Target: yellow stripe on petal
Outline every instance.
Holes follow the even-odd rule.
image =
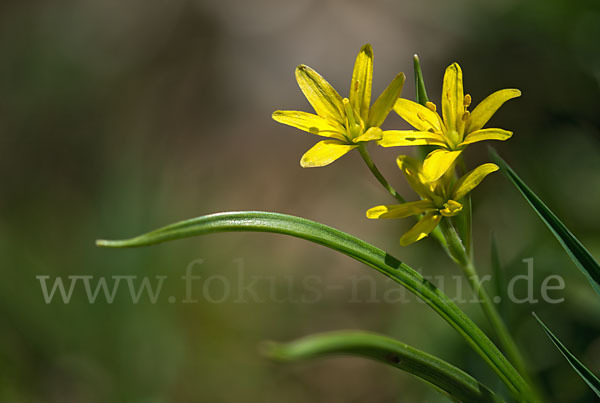
[[[442,130],[438,114],[432,110],[420,104],[403,98],[396,99],[393,109],[398,115],[416,129],[420,131],[428,131],[431,129],[436,132],[442,132]]]
[[[368,210],[366,213],[367,218],[374,219],[387,219],[402,218],[427,212],[436,210],[434,204],[429,200],[422,200],[418,201],[394,205],[383,205],[374,207]]]
[[[512,135],[512,132],[501,129],[495,128],[488,128],[472,132],[466,136],[463,142],[458,145],[458,147],[464,146],[470,144],[477,142],[488,140],[501,140],[501,141],[509,139]]]
[[[423,175],[428,182],[434,182],[444,175],[452,166],[457,158],[461,153],[461,151],[450,151],[443,149],[437,149],[430,153],[425,159],[423,163]]]
[[[320,142],[319,142],[304,154],[300,162],[301,166],[306,168],[311,167],[320,167],[328,165],[344,155],[353,149],[358,147],[358,145],[348,145],[335,140],[325,140]]]
[[[509,100],[521,96],[521,91],[517,89],[504,89],[493,93],[483,100],[471,113],[469,122],[468,130],[472,132],[481,129],[504,103]]]
[[[401,246],[406,246],[418,241],[426,237],[436,228],[440,221],[442,217],[439,213],[435,212],[430,212],[423,217],[407,232],[401,237],[400,242]]]
[[[311,68],[305,65],[301,65],[296,68],[296,78],[299,86],[303,93],[318,115],[326,119],[332,119],[344,125],[344,110],[341,96],[337,92],[324,78]]]
[[[314,114],[300,111],[274,111],[271,117],[276,121],[316,135],[344,140],[345,138],[344,134],[345,130],[341,125],[334,121],[330,121]]]
[[[373,105],[369,112],[368,123],[368,127],[380,127],[392,109],[396,101],[400,95],[405,81],[405,76],[403,73],[399,73],[378,98]]]
[[[426,145],[446,146],[441,135],[434,133],[425,131],[397,130],[383,131],[382,139],[377,144],[384,147],[407,146]]]
[[[458,63],[454,63],[446,69],[443,82],[442,103],[442,107],[443,119],[447,127],[448,131],[456,131],[458,124],[457,119],[461,118],[464,112],[464,97],[462,71]]]
[[[463,198],[482,182],[482,180],[489,174],[498,170],[499,169],[497,165],[492,163],[487,163],[477,167],[463,176],[455,183],[453,192],[452,193],[452,199],[459,200]]]
[[[359,136],[351,140],[355,143],[369,141],[374,141],[381,140],[383,135],[383,131],[378,127],[370,127],[366,132]]]
[[[371,99],[372,78],[373,68],[373,51],[370,44],[366,44],[361,49],[356,59],[352,77],[349,99],[353,108],[358,111],[363,121],[367,121]]]

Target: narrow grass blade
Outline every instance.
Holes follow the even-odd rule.
[[[508,320],[508,304],[505,302],[508,300],[507,291],[506,275],[502,267],[498,250],[496,239],[493,232],[491,235],[491,252],[490,250],[491,265],[493,276],[493,280],[496,296],[494,299],[498,298],[498,310],[505,322]]]
[[[372,333],[360,331],[339,331],[334,332],[312,335],[287,344],[271,343],[265,344],[264,352],[270,357],[278,360],[289,361],[335,355],[346,355],[359,356],[375,360],[398,368],[426,381],[451,398],[465,403],[502,402],[503,400],[488,388],[467,373],[443,360],[388,337]]]
[[[600,265],[585,247],[543,202],[523,181],[501,157],[490,147],[490,154],[501,170],[517,188],[535,211],[546,224],[558,240],[572,260],[587,278],[594,290],[600,295]]]
[[[423,77],[419,57],[415,54],[413,57],[413,64],[415,84],[416,98],[416,102],[424,106],[429,100],[426,90],[426,88]],[[436,148],[429,146],[417,146],[417,153],[418,157],[422,162],[428,154]]]
[[[419,56],[415,54],[413,57],[413,63],[415,83],[416,97],[416,102],[420,104],[425,105],[425,103],[429,101],[427,94],[425,85],[420,64]]]
[[[465,338],[469,344],[488,364],[505,383],[511,392],[522,401],[533,401],[529,386],[506,358],[483,332],[453,302],[434,285],[412,268],[378,248],[346,233],[316,222],[298,217],[283,214],[266,212],[229,212],[208,215],[176,223],[131,239],[114,241],[98,240],[96,245],[107,247],[132,247],[150,245],[177,239],[218,232],[237,232],[242,231],[278,233],[304,239],[327,247],[347,255],[378,271],[405,287],[424,301]]]
[[[531,312],[553,343],[573,368],[592,390],[600,397],[600,380],[582,363],[569,351],[551,331],[534,312]]]

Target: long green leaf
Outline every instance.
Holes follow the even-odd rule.
[[[469,344],[488,364],[505,383],[511,392],[522,401],[533,401],[529,387],[520,375],[484,333],[444,294],[434,285],[413,269],[385,252],[353,236],[319,223],[290,215],[266,212],[228,212],[208,215],[180,222],[131,239],[114,241],[98,240],[96,245],[107,247],[132,247],[150,245],[177,239],[218,232],[233,232],[246,231],[279,233],[307,240],[330,248],[345,254],[380,272],[405,287],[424,301],[465,338]]]
[[[572,260],[587,278],[594,290],[600,295],[600,265],[585,247],[543,202],[523,181],[501,157],[490,147],[490,154],[502,171],[517,188],[535,211],[546,224],[558,240]]]
[[[491,246],[490,251],[491,266],[493,275],[493,282],[495,289],[496,297],[498,297],[498,309],[505,323],[508,319],[508,305],[506,301],[508,301],[506,283],[506,275],[502,267],[496,240],[494,233],[492,233],[490,237]]]
[[[333,355],[355,355],[368,358],[382,362],[408,372],[430,383],[443,393],[452,398],[465,403],[502,402],[503,400],[484,385],[465,372],[443,360],[388,337],[368,332],[358,331],[340,331],[313,335],[286,344],[272,343],[265,344],[265,351],[267,355],[278,360],[291,361]]]
[[[573,368],[592,390],[600,397],[600,380],[582,363],[571,353],[551,331],[537,315],[533,312],[531,312],[553,343]]]

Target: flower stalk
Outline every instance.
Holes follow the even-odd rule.
[[[467,279],[472,290],[476,295],[485,315],[496,335],[500,344],[510,360],[523,377],[528,377],[528,369],[522,354],[495,306],[492,299],[483,286],[479,275],[473,262],[472,256],[468,253],[464,244],[450,219],[443,219],[440,226],[448,244],[451,257],[459,266]]]
[[[406,201],[389,183],[382,174],[377,167],[373,161],[367,149],[365,144],[361,144],[358,149],[361,156],[363,160],[372,173],[382,186],[397,200],[401,203],[405,203]]]

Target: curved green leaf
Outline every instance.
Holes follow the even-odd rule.
[[[354,355],[368,358],[382,362],[408,372],[420,378],[433,385],[441,392],[452,398],[465,403],[502,402],[503,400],[484,385],[465,372],[443,360],[388,337],[368,332],[358,331],[340,331],[313,335],[286,344],[272,343],[265,344],[265,353],[272,358],[284,361],[291,361],[333,355]]]
[[[524,401],[530,401],[530,388],[520,375],[485,334],[444,294],[434,285],[413,269],[380,249],[346,233],[316,222],[298,217],[283,214],[267,212],[229,212],[208,215],[176,223],[134,238],[114,241],[100,240],[96,242],[98,246],[123,248],[150,245],[177,239],[218,232],[234,232],[245,231],[278,233],[304,239],[330,248],[345,254],[380,272],[405,287],[424,301],[465,338],[469,344],[488,364],[504,382],[512,393]]]
[[[516,187],[556,237],[571,259],[587,278],[594,290],[600,295],[600,265],[585,247],[543,202],[523,181],[501,157],[490,147],[490,154],[502,171]]]
[[[533,315],[542,327],[547,335],[573,368],[592,390],[600,397],[600,380],[582,363],[569,351],[551,331],[533,311]]]

